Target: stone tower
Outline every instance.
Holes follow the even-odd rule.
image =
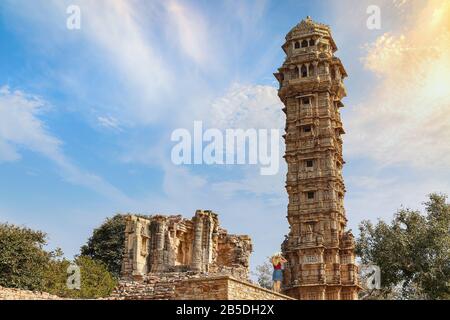
[[[285,106],[283,110],[286,115],[285,138],[286,148],[285,158],[288,166],[286,186],[289,198],[287,219],[290,225],[290,231],[282,245],[282,250],[288,261],[284,272],[283,289],[284,293],[298,299],[356,299],[359,288],[357,267],[355,263],[353,234],[345,231],[347,221],[343,204],[345,189],[342,173],[343,164],[341,135],[345,133],[342,125],[339,108],[343,107],[341,99],[346,96],[343,80],[347,75],[342,63],[334,54],[337,49],[328,26],[313,21],[308,17],[297,25],[287,34],[285,43],[282,47],[287,56],[282,66],[275,75],[280,85],[278,94]]]

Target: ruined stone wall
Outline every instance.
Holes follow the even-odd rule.
[[[271,290],[266,289],[256,285],[247,283],[236,279],[230,279],[228,282],[228,300],[294,300],[294,299],[285,295],[277,293]]]
[[[115,291],[110,299],[125,300],[287,300],[292,298],[279,294],[267,289],[260,287],[249,282],[236,279],[228,275],[207,275],[190,274],[186,273],[164,273],[157,276],[151,276],[142,281],[122,281]]]
[[[239,279],[247,279],[248,277],[250,255],[252,251],[252,246],[250,237],[243,235],[228,235],[225,230],[221,229],[220,232],[217,248],[217,258],[210,268],[210,271],[215,272],[227,273]]]
[[[195,279],[191,279],[187,281],[179,283],[176,287],[175,299],[182,300],[291,300],[292,298],[261,287],[248,282],[239,280],[229,276],[216,277]]]
[[[32,291],[13,288],[5,288],[0,286],[0,300],[61,300],[65,299],[45,292]]]
[[[122,268],[122,277],[128,279],[140,279],[150,273],[195,271],[200,273],[205,272],[226,272],[236,277],[246,279],[248,275],[250,254],[252,250],[251,239],[247,236],[229,235],[226,230],[220,228],[217,214],[210,211],[198,210],[190,221],[179,216],[168,216],[158,215],[146,217],[131,215],[127,217],[127,223],[125,231],[125,244]]]
[[[115,290],[110,297],[102,298],[99,300],[288,300],[292,298],[283,295],[247,282],[236,279],[227,275],[203,276],[183,272],[185,273],[166,273],[147,277],[142,281],[121,281],[119,285]],[[0,287],[0,300],[71,300],[66,298],[62,298],[48,293],[17,289]]]

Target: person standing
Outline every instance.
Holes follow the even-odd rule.
[[[271,262],[274,268],[273,273],[272,280],[273,278],[273,290],[278,293],[281,291],[281,283],[283,279],[283,265],[288,261],[282,256],[281,252],[274,254],[271,259]]]

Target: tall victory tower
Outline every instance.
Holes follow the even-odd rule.
[[[339,108],[343,107],[341,99],[346,96],[343,80],[347,75],[342,63],[334,54],[337,49],[328,26],[313,21],[308,17],[297,25],[287,34],[285,43],[282,47],[287,56],[282,66],[275,75],[280,85],[278,94],[285,106],[283,110],[286,115],[285,138],[286,148],[285,158],[288,166],[286,186],[289,198],[287,219],[290,225],[290,231],[282,245],[282,251],[288,261],[284,272],[283,293],[298,299],[356,299],[359,288],[357,267],[355,263],[353,234],[345,230],[347,221],[343,203],[345,188],[342,173],[343,164],[341,135],[345,133],[342,125]]]

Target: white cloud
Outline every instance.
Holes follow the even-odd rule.
[[[119,122],[115,117],[111,116],[98,116],[97,119],[100,126],[105,128],[112,129],[119,131],[122,131]]]
[[[242,196],[242,192],[279,204],[285,193],[284,185],[286,166],[283,158],[284,152],[284,142],[280,139],[280,149],[278,153],[280,169],[277,175],[261,176],[259,165],[247,165],[215,166],[201,174],[195,172],[195,166],[176,167],[170,161],[170,146],[163,141],[153,142],[151,147],[140,147],[136,149],[130,148],[122,158],[125,163],[140,163],[152,166],[156,165],[163,168],[165,177],[163,185],[165,193],[170,198],[174,197],[181,203],[191,196],[188,190],[199,194],[212,193],[228,199],[236,199]],[[203,131],[209,128],[216,128],[224,132],[228,129],[276,129],[283,130],[285,117],[282,111],[283,106],[278,97],[276,88],[263,85],[246,85],[233,83],[223,96],[212,99],[211,105],[207,105],[199,113],[204,121]],[[187,127],[189,131],[193,127]]]
[[[284,127],[284,115],[282,111],[283,106],[277,94],[277,89],[271,86],[263,85],[246,85],[233,83],[225,95],[214,100],[210,108],[210,123],[212,127],[221,129],[234,128],[247,129],[251,128],[280,129]]]
[[[38,117],[47,107],[44,101],[34,96],[26,94],[20,91],[16,91],[12,92],[9,87],[4,86],[0,88],[0,159],[7,160],[16,160],[20,158],[17,148],[21,146],[55,159],[59,158],[61,141],[50,134],[42,121]]]
[[[394,6],[398,8],[402,7],[403,6],[408,2],[410,1],[408,0],[393,0]]]
[[[237,42],[235,45],[245,46],[247,39],[261,36],[263,34],[265,19],[265,14],[267,13],[268,1],[266,0],[261,0],[257,1],[231,1],[225,2],[225,5],[229,11],[228,15],[229,19],[236,21],[239,28],[239,33],[236,38]]]
[[[351,179],[346,180],[347,187],[352,190],[346,196],[347,216],[350,227],[356,230],[358,223],[362,220],[369,219],[374,222],[379,218],[389,222],[397,210],[401,208],[421,209],[423,202],[427,200],[427,195],[434,192],[443,193],[450,191],[450,184],[445,179],[439,180],[434,175],[428,176],[425,174],[417,176],[412,174],[410,177],[389,177],[386,175],[378,175],[376,181],[364,181],[358,184],[357,180],[361,177],[355,176]],[[371,176],[370,180],[375,179]]]
[[[362,155],[375,159],[379,163],[384,165],[401,163],[420,168],[439,167],[448,168],[450,164],[450,92],[447,87],[450,82],[450,23],[447,18],[450,14],[450,2],[430,1],[427,6],[411,14],[415,17],[408,31],[386,33],[367,46],[367,53],[363,61],[367,69],[379,76],[378,84],[373,88],[373,93],[363,102],[350,111],[346,126],[351,134],[346,137],[346,147],[350,155]]]
[[[60,173],[64,179],[72,183],[86,187],[107,197],[115,199],[122,202],[130,202],[130,200],[120,191],[97,175],[81,170],[70,161],[64,154],[61,148],[62,142],[50,133],[45,124],[39,117],[43,113],[50,108],[48,104],[38,97],[27,94],[21,91],[11,91],[9,87],[5,86],[0,88],[0,161],[14,161],[20,159],[20,149],[25,148],[43,155],[55,163],[58,167]]]
[[[205,67],[210,68],[216,57],[211,52],[211,47],[214,43],[208,33],[208,26],[202,15],[197,12],[192,8],[178,1],[172,0],[168,1],[164,1],[167,12],[168,20],[172,26],[170,29],[170,37],[175,37],[183,51],[201,67]]]
[[[359,189],[363,189],[372,191],[379,190],[388,186],[391,187],[394,183],[396,179],[391,178],[381,177],[374,175],[365,175],[361,176],[353,175],[355,176],[350,176],[346,179],[346,183],[354,186]]]
[[[277,93],[277,89],[271,86],[263,85],[246,85],[235,83],[230,86],[225,95],[214,100],[210,109],[210,121],[211,127],[225,130],[229,128],[236,129],[277,129],[281,132],[284,127],[285,117],[282,111],[283,105],[280,100]],[[212,187],[217,191],[221,190],[228,197],[236,196],[243,192],[258,196],[269,197],[276,202],[284,196],[284,176],[286,169],[285,162],[283,158],[284,152],[284,142],[280,139],[278,154],[279,158],[280,169],[276,175],[262,176],[261,177],[259,167],[248,165],[242,167],[242,177],[233,180],[227,179],[213,184]],[[245,150],[238,150],[238,152],[245,152]]]
[[[355,230],[360,220],[367,219],[374,221],[378,218],[390,220],[397,209],[402,206],[418,209],[421,202],[426,200],[426,195],[432,192],[450,193],[448,168],[450,164],[450,117],[450,94],[448,90],[450,61],[449,39],[450,25],[448,21],[449,3],[440,1],[404,1],[378,0],[374,3],[369,0],[356,3],[351,1],[335,4],[339,21],[332,30],[345,40],[339,40],[341,51],[347,52],[348,56],[344,61],[348,68],[350,78],[346,83],[357,80],[358,84],[348,88],[351,101],[345,109],[343,116],[344,125],[347,133],[344,137],[344,155],[347,162],[344,172],[347,189],[345,204],[349,226]],[[365,28],[365,9],[368,4],[378,4],[382,11],[382,31],[372,31]],[[362,60],[353,59],[359,45],[364,49]],[[366,90],[367,94],[354,92],[356,87]],[[350,12],[350,18],[343,12]],[[362,27],[355,29],[355,24]]]
[[[76,107],[85,108],[94,105],[100,115],[109,114],[122,122],[122,127],[137,125],[152,125],[161,121],[175,123],[182,121],[186,115],[193,115],[206,99],[217,94],[216,90],[228,85],[230,79],[235,78],[246,48],[261,30],[263,18],[266,8],[266,1],[259,1],[251,4],[229,3],[219,5],[223,10],[212,15],[202,6],[176,0],[134,1],[76,0],[81,10],[81,30],[67,31],[62,21],[66,16],[67,1],[39,1],[39,10],[34,9],[35,3],[8,1],[6,5],[10,17],[8,23],[14,26],[26,24],[29,31],[22,33],[24,41],[38,47],[38,52],[57,61],[67,62],[68,68],[50,70],[50,74],[58,81],[59,90],[73,93]],[[99,72],[105,72],[105,83],[94,84],[94,89],[90,78],[83,78],[93,73],[92,79],[101,79]],[[67,52],[67,47],[76,49]],[[77,59],[77,47],[80,55]]]
[[[136,100],[127,107],[133,112],[135,121],[150,122],[158,118],[162,109],[154,106],[161,101],[161,97],[166,96],[170,89],[172,69],[165,61],[163,53],[152,42],[153,34],[144,32],[138,20],[139,13],[137,7],[128,2],[122,1],[109,1],[107,5],[99,1],[81,1],[80,6],[84,15],[82,27],[84,33],[93,44],[105,52],[105,57],[124,79],[124,84],[136,94]]]
[[[212,183],[211,187],[215,192],[220,193],[226,198],[229,199],[247,194],[258,197],[273,204],[282,204],[287,194],[285,190],[285,181],[286,167],[285,163],[280,160],[280,169],[278,174],[265,176],[261,175],[259,169],[252,168],[248,166],[243,170],[244,177],[233,180],[225,180],[220,182]]]
[[[208,83],[196,73],[196,68],[217,74],[222,71],[220,67],[225,57],[216,46],[221,43],[211,30],[214,22],[208,20],[204,14],[194,6],[180,1],[173,0],[167,1],[163,0],[146,3],[119,1],[110,1],[107,6],[101,1],[92,1],[84,0],[79,2],[83,13],[82,32],[94,47],[103,53],[105,60],[117,74],[116,79],[122,79],[125,87],[121,99],[123,106],[114,117],[130,120],[127,124],[137,124],[146,125],[169,119],[174,122],[181,118],[180,103],[190,104],[197,99],[194,95],[207,96],[209,90]]]

